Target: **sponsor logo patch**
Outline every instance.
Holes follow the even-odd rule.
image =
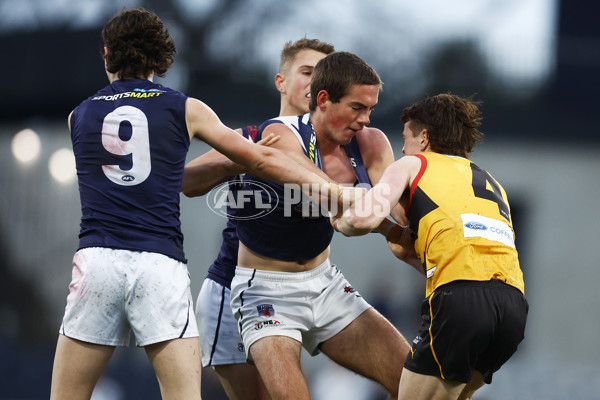
[[[466,228],[476,230],[480,230],[484,231],[488,229],[484,224],[473,221],[470,221],[464,224],[464,225]]]
[[[280,321],[274,320],[268,320],[264,321],[258,322],[254,324],[254,329],[256,330],[260,330],[264,328],[271,328],[276,327],[282,325]]]

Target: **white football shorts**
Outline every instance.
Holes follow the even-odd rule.
[[[203,367],[210,365],[240,364],[246,362],[246,356],[243,342],[239,333],[237,321],[233,315],[230,305],[230,289],[206,277],[199,293],[196,305],[196,315],[200,337],[200,345],[202,353],[202,363]]]
[[[371,307],[350,284],[336,266],[327,260],[318,267],[310,271],[294,273],[267,271],[237,267],[235,276],[231,284],[231,306],[238,321],[248,360],[250,346],[258,339],[269,336],[288,336],[302,343],[303,347],[313,356],[320,353],[319,345],[334,336],[341,331],[361,314]]]
[[[190,287],[190,278],[186,264],[161,254],[107,248],[93,247],[82,249],[76,252],[73,258],[72,280],[69,286],[69,293],[63,321],[59,332],[69,337],[91,343],[114,346],[128,346],[131,331],[133,331],[138,347],[178,338],[198,337],[198,333]]]

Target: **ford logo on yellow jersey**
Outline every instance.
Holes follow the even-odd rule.
[[[463,225],[467,228],[475,230],[480,230],[484,231],[488,229],[487,226],[479,222],[477,222],[471,221],[473,222],[468,222]]]

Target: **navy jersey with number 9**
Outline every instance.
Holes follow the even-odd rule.
[[[183,239],[180,224],[179,194],[185,161],[190,142],[185,119],[185,103],[188,97],[181,93],[143,79],[117,80],[80,104],[73,112],[70,119],[72,144],[75,156],[82,209],[82,213],[79,248],[92,247],[104,247],[161,253],[184,262]]]

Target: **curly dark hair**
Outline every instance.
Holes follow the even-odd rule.
[[[353,85],[377,85],[381,89],[383,84],[377,72],[358,56],[352,53],[346,52],[334,52],[321,59],[316,65],[311,80],[311,96],[309,106],[310,111],[315,111],[317,107],[317,95],[322,90],[326,90],[329,94],[330,98],[333,103],[339,102],[349,91]]]
[[[479,131],[482,118],[478,106],[482,102],[473,100],[474,94],[466,99],[450,93],[445,93],[423,99],[405,108],[402,113],[400,120],[404,123],[411,121],[411,125],[415,133],[427,130],[431,150],[438,153],[468,157],[475,145],[483,140],[484,134]]]
[[[152,12],[141,7],[134,9],[128,9],[124,8],[115,15],[104,27],[101,34],[104,45],[108,50],[107,55],[101,54],[106,61],[107,71],[111,73],[116,73],[119,79],[136,78],[146,78],[153,72],[157,75],[162,77],[171,66],[177,53],[176,47],[168,30],[158,16]]]

